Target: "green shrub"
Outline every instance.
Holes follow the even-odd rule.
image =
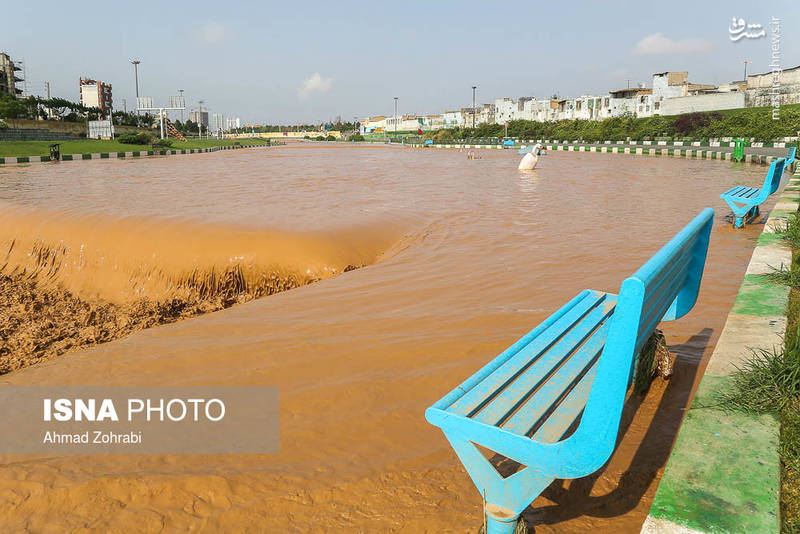
[[[353,134],[355,135],[351,136],[350,141],[357,142],[361,142],[365,139],[363,135],[359,134]]]
[[[325,139],[327,141],[335,141],[338,139],[332,135],[328,135]]]
[[[148,134],[144,132],[129,132],[117,136],[117,141],[124,144],[132,144],[143,145],[150,144],[153,138]]]
[[[153,140],[153,145],[158,146],[156,147],[166,148],[171,147],[173,144],[173,140],[172,140],[168,138],[163,138],[165,139],[158,139],[154,141]]]

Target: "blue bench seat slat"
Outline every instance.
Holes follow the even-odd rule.
[[[512,382],[511,382],[475,415],[473,419],[489,425],[498,425],[527,398],[530,393],[548,379],[556,368],[573,355],[576,348],[595,333],[597,329],[613,312],[616,301],[616,296],[609,298],[598,299],[592,310],[560,337],[559,341],[537,359]]]
[[[539,426],[541,419],[552,409],[553,399],[561,399],[570,389],[585,373],[589,367],[593,365],[600,354],[606,342],[610,325],[607,314],[600,327],[553,375],[549,380],[530,397],[502,426],[505,429],[518,434],[526,435]],[[563,424],[565,431],[571,424],[573,420],[553,421],[558,425]],[[548,419],[553,419],[553,414],[549,415]]]
[[[725,193],[723,193],[723,197],[728,198],[735,199],[739,198],[748,199],[753,197],[760,193],[763,190],[761,188],[745,187],[739,186]]]
[[[742,186],[735,186],[729,190],[724,193],[723,192],[723,196],[735,196],[748,189],[754,189]]]
[[[555,322],[529,341],[525,346],[518,348],[516,354],[474,386],[448,407],[441,406],[449,412],[465,416],[471,415],[474,411],[485,403],[490,396],[510,381],[529,364],[552,346],[559,338],[562,333],[592,310],[604,294],[589,291]]]
[[[565,397],[553,412],[536,431],[532,436],[532,440],[547,443],[554,443],[562,440],[569,428],[581,415],[593,383],[597,368],[596,362]]]

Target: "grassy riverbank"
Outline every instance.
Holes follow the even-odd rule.
[[[88,140],[53,141],[60,144],[60,150],[62,154],[76,154],[151,150],[151,144],[126,144],[113,140]],[[0,157],[44,156],[49,154],[49,145],[53,142],[47,141],[0,141]],[[244,146],[261,145],[267,142],[263,139],[241,139],[235,140],[199,139],[189,139],[185,142],[174,140],[169,148],[178,150],[183,149],[189,149],[210,148],[220,146],[234,146],[237,142]]]
[[[782,227],[776,229],[778,235],[792,247],[792,262],[790,266],[782,266],[770,276],[771,281],[790,286],[790,291],[787,312],[787,326],[784,339],[784,346],[770,351],[757,351],[733,376],[733,389],[722,396],[722,403],[725,407],[750,413],[774,413],[779,417],[781,425],[779,451],[781,463],[781,532],[785,534],[800,532],[800,341],[798,334],[800,315],[800,214],[793,214]]]

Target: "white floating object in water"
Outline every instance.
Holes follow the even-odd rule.
[[[541,144],[537,143],[530,152],[526,153],[520,162],[518,168],[520,170],[534,170],[538,163],[539,157],[539,153],[542,148]]]

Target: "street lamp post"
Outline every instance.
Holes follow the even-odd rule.
[[[131,62],[134,66],[135,72],[135,87],[137,102],[137,115],[139,114],[138,107],[139,107],[138,102],[139,95],[138,72],[138,65],[141,63],[140,60],[131,60]]]
[[[398,97],[394,97],[395,108],[394,117],[394,126],[395,134],[397,134],[397,113]]]
[[[202,139],[202,105],[205,101],[203,100],[199,100],[198,125],[199,134],[199,138]]]
[[[752,62],[751,61],[745,60],[743,60],[744,68],[744,76],[743,81],[744,79],[745,84],[747,84],[747,65]]]
[[[179,92],[181,97],[183,98],[184,94],[184,90],[183,89],[179,89],[178,92]],[[185,121],[184,120],[183,110],[181,110],[181,122]]]
[[[473,97],[473,108],[472,125],[473,130],[475,127],[476,104],[476,86],[472,85]]]

